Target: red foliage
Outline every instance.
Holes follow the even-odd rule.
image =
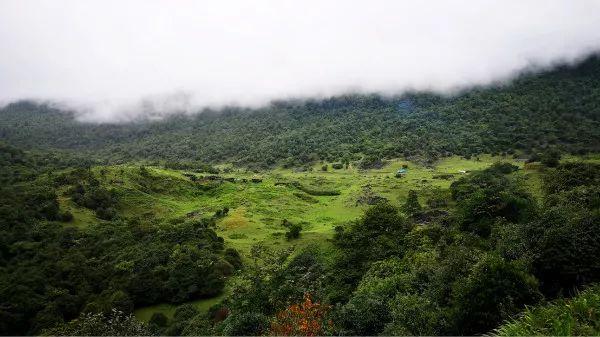
[[[326,320],[326,316],[329,311],[330,306],[318,303],[312,301],[310,294],[305,294],[303,303],[298,304],[294,304],[276,314],[275,321],[272,321],[270,329],[270,335],[283,336],[318,336],[325,335],[327,331],[331,330],[332,324],[330,320]]]
[[[214,313],[213,318],[214,322],[220,322],[227,318],[229,315],[229,311],[227,308],[223,307],[221,307]]]

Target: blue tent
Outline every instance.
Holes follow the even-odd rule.
[[[397,173],[398,174],[405,174],[407,173],[407,169],[403,168],[402,168],[398,170]]]

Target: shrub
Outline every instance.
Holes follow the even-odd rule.
[[[42,331],[42,335],[60,335],[83,336],[142,336],[151,334],[146,325],[138,321],[131,315],[126,315],[118,311],[114,310],[108,314],[94,313],[83,314],[79,317],[66,323],[61,324],[51,329]]]
[[[475,265],[471,274],[462,282],[457,283],[453,292],[453,299],[456,315],[456,329],[462,334],[467,334],[471,335],[483,333],[488,331],[518,312],[528,305],[537,303],[542,297],[538,289],[538,283],[534,276],[527,273],[523,266],[516,262],[506,262],[501,258],[494,255],[488,255]]]
[[[159,312],[154,312],[149,321],[149,324],[152,325],[160,327],[164,327],[167,325],[168,319],[163,313]]]
[[[402,208],[403,212],[408,215],[414,215],[420,212],[422,209],[421,205],[419,204],[418,197],[416,191],[412,190],[410,190],[408,194],[408,197],[405,203]]]
[[[271,323],[269,334],[276,336],[322,336],[327,334],[332,328],[332,322],[326,319],[329,311],[330,307],[320,303],[312,301],[310,294],[305,294],[303,303],[298,304],[294,304],[276,314],[275,318]]]
[[[268,330],[269,326],[269,321],[267,317],[260,313],[246,312],[244,313],[239,313],[228,316],[223,322],[223,335],[230,336],[257,336],[262,334]]]
[[[177,307],[174,314],[173,319],[179,321],[188,320],[192,318],[196,315],[198,314],[198,310],[194,305],[190,304],[184,304],[182,305]]]
[[[546,166],[549,167],[557,167],[559,164],[561,157],[561,155],[559,151],[555,150],[550,150],[548,151],[542,155],[541,159],[541,163]]]
[[[65,211],[60,214],[60,220],[63,222],[69,222],[73,220],[73,214],[69,211]]]
[[[301,230],[302,230],[302,226],[298,224],[294,223],[290,225],[288,230],[286,233],[286,239],[289,240],[295,239],[299,238]]]
[[[232,248],[227,248],[224,252],[224,259],[232,265],[235,269],[239,269],[243,266],[242,259],[238,251]]]
[[[572,299],[560,299],[550,304],[526,309],[524,315],[520,318],[506,323],[494,331],[494,336],[531,336],[535,335],[554,336],[596,336],[600,335],[600,286],[597,285],[593,287],[585,290]]]

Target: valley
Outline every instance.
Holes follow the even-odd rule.
[[[125,218],[158,223],[211,217],[218,211],[227,206],[228,214],[217,218],[215,232],[225,240],[225,245],[241,252],[248,262],[251,246],[261,244],[276,248],[293,248],[297,250],[310,245],[317,245],[330,250],[335,227],[359,218],[367,208],[384,200],[398,207],[405,203],[409,190],[417,190],[422,204],[434,196],[448,195],[450,183],[472,171],[484,169],[496,162],[510,162],[520,167],[519,173],[535,195],[541,196],[539,173],[537,169],[524,169],[524,160],[484,155],[470,160],[458,157],[446,158],[429,167],[402,160],[390,160],[380,169],[363,170],[353,167],[334,169],[331,163],[313,165],[305,173],[281,168],[257,173],[225,166],[219,167],[223,173],[215,174],[144,166],[145,176],[140,175],[140,166],[124,165],[94,167],[92,171],[104,188],[114,190],[119,198],[118,212]],[[100,222],[89,209],[78,206],[67,195],[59,198],[61,209],[67,210],[73,214],[73,220],[66,224],[80,227],[93,222]],[[137,309],[136,314],[140,319],[148,321],[154,312],[161,312],[172,318],[176,305],[161,304]],[[301,237],[288,241],[285,236],[286,228],[281,224],[285,220],[302,225]],[[220,297],[190,302],[204,312],[219,301]],[[395,174],[403,167],[407,167],[406,173],[399,177]],[[338,195],[317,195],[329,191]],[[586,161],[594,161],[595,156],[588,156]],[[322,171],[325,164],[327,171]]]
[[[43,103],[19,101],[0,109],[0,331],[7,334],[76,335],[112,334],[119,335],[500,335],[519,333],[595,334],[599,320],[581,314],[596,311],[600,268],[599,189],[600,183],[599,58],[591,57],[577,65],[519,77],[509,85],[474,89],[452,97],[423,92],[394,97],[355,95],[278,102],[256,109],[232,107],[190,115],[174,114],[163,119],[97,124],[79,120],[78,114]],[[580,307],[567,306],[572,298]]]

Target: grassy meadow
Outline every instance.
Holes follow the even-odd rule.
[[[141,170],[140,166],[128,165],[102,166],[93,168],[94,174],[105,187],[115,190],[119,196],[119,212],[123,217],[136,219],[142,222],[173,222],[189,219],[209,217],[225,207],[230,210],[226,216],[217,219],[216,233],[225,239],[225,246],[235,248],[247,257],[253,244],[261,243],[274,247],[299,247],[316,244],[326,248],[336,226],[357,219],[369,205],[383,198],[398,206],[404,203],[409,190],[418,190],[422,205],[429,196],[447,192],[452,181],[471,171],[485,168],[498,161],[508,161],[523,168],[523,162],[507,157],[480,156],[469,160],[459,157],[452,157],[441,160],[434,167],[426,167],[410,162],[399,160],[390,160],[382,169],[360,170],[352,166],[335,170],[327,163],[327,171],[322,171],[323,164],[315,165],[312,170],[301,172],[281,168],[258,173],[229,168],[215,180],[210,179],[211,174],[151,167]],[[64,195],[59,198],[62,209],[69,210],[74,216],[71,225],[80,226],[103,221],[95,218],[93,211],[79,207]],[[148,320],[154,312],[161,312],[172,318],[176,305],[161,304],[135,310],[138,318]],[[281,224],[284,219],[302,226],[301,238],[289,241],[285,237],[286,228]],[[520,170],[520,174],[537,194],[541,187],[536,170]],[[205,310],[219,301],[222,297],[193,301],[198,308]],[[403,177],[395,177],[396,172],[405,165],[409,168]]]

